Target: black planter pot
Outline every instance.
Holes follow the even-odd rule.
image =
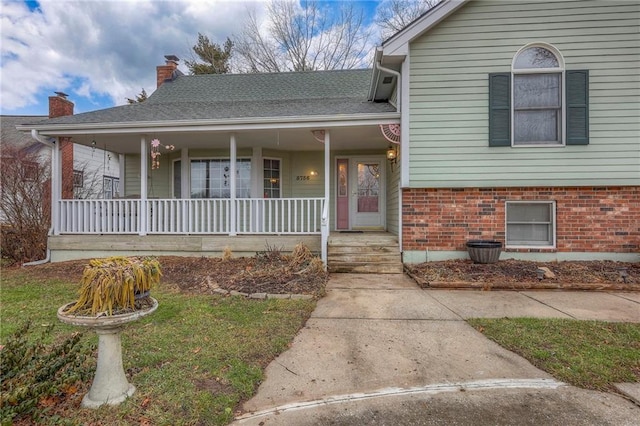
[[[466,245],[470,258],[475,263],[480,263],[485,264],[498,262],[502,248],[502,243],[494,240],[468,240]]]

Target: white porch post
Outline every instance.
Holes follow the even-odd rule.
[[[119,190],[118,197],[122,198],[125,196],[126,180],[125,181],[126,175],[125,163],[126,159],[124,154],[118,154],[119,168]]]
[[[235,133],[231,133],[230,138],[230,208],[230,229],[229,236],[237,236],[236,205],[236,172],[237,150],[236,142]]]
[[[52,148],[51,169],[51,225],[53,228],[54,235],[60,235],[60,205],[59,201],[61,194],[61,184],[60,149],[60,138],[58,138]]]
[[[331,168],[330,159],[330,131],[325,129],[324,140],[324,184],[325,188],[324,195],[324,204],[322,216],[321,231],[321,257],[326,269],[328,256],[328,241],[330,226],[329,220],[330,202],[330,183],[331,179],[330,172]]]
[[[181,198],[184,199],[190,198],[190,170],[189,151],[186,147],[181,149],[181,189],[180,187]]]
[[[141,156],[140,173],[140,201],[139,224],[139,235],[144,237],[147,233],[148,226],[147,223],[147,189],[148,181],[147,183],[148,169],[148,149],[145,136],[142,136],[140,143]]]

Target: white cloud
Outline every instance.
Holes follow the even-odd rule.
[[[144,87],[148,94],[155,90],[155,66],[162,64],[164,54],[174,54],[182,58],[189,58],[191,46],[196,42],[198,32],[208,35],[214,42],[220,43],[240,30],[247,5],[263,11],[264,2],[222,1],[143,1],[42,1],[39,10],[31,12],[23,2],[3,1],[0,14],[2,64],[0,79],[1,106],[3,113],[37,103],[37,94],[44,92],[48,94],[59,90],[85,98],[90,102],[105,95],[116,105],[124,104],[127,97],[134,97]]]

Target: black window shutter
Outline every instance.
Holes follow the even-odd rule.
[[[511,146],[511,129],[510,125],[511,119],[511,106],[510,81],[511,77],[510,73],[491,73],[489,76],[489,146]]]
[[[588,106],[589,78],[589,74],[588,70],[566,70],[566,100],[567,104],[566,109],[567,118],[566,129],[566,145],[585,145],[589,144],[589,111]]]

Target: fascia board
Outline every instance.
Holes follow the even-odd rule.
[[[326,128],[349,127],[366,125],[389,124],[395,124],[400,122],[400,114],[393,112],[389,113],[330,116],[302,117],[290,117],[286,120],[279,118],[271,118],[249,121],[245,119],[228,120],[174,121],[123,123],[111,123],[107,126],[103,123],[93,123],[70,125],[37,125],[19,126],[18,130],[26,131],[34,129],[43,135],[56,136],[86,134],[88,132],[98,134],[122,134],[145,133],[182,132],[259,130],[278,129],[316,128]]]
[[[416,39],[436,25],[470,0],[444,0],[433,10],[411,24],[406,28],[385,42],[382,47],[384,56],[393,55],[400,56],[409,54],[409,43]]]

